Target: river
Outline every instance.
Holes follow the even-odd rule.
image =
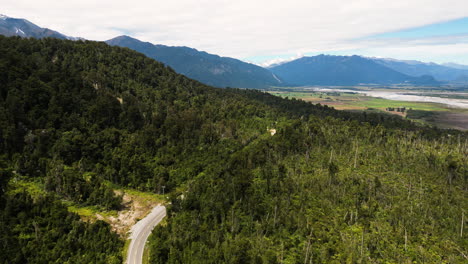
[[[390,100],[402,101],[421,102],[427,102],[438,103],[446,105],[450,107],[468,109],[468,99],[464,99],[446,98],[434,96],[432,95],[435,94],[460,95],[468,97],[468,93],[456,92],[458,93],[442,92],[429,92],[419,91],[415,92],[409,91],[383,91],[375,90],[377,91],[363,90],[340,89],[328,88],[307,88],[307,90],[325,92],[350,92],[362,94],[368,96],[382,98]],[[431,96],[424,96],[425,92],[427,94],[431,94]]]

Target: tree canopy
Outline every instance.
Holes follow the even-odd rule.
[[[150,242],[150,262],[155,263],[276,263],[435,262],[460,263],[466,260],[467,239],[461,228],[462,219],[468,206],[466,197],[468,173],[467,133],[419,126],[395,116],[377,114],[344,112],[298,100],[275,97],[262,91],[212,88],[178,74],[162,64],[133,51],[97,42],[50,39],[27,39],[0,37],[0,196],[2,259],[8,263],[118,263],[123,242],[102,222],[91,224],[83,223],[58,202],[63,199],[107,209],[118,209],[122,200],[113,191],[109,183],[157,193],[164,188],[171,201],[168,211],[167,225],[156,227]],[[45,195],[37,199],[26,193],[9,192],[9,183],[25,178],[43,183]]]

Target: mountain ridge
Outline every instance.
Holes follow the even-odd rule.
[[[304,57],[270,68],[270,70],[281,78],[286,82],[296,85],[349,85],[372,84],[382,84],[380,85],[395,84],[438,85],[439,83],[430,76],[425,75],[417,77],[413,77],[379,64],[370,59],[355,55],[351,56],[334,56],[321,54],[321,55],[309,57]]]
[[[80,38],[72,37],[68,36],[56,31],[52,30],[48,28],[43,28],[25,19],[19,18],[14,18],[7,16],[3,14],[0,14],[0,34],[6,36],[12,36],[40,38],[51,37],[61,39],[77,40]]]
[[[468,65],[461,64],[449,62],[448,63],[444,63],[441,65],[457,69],[468,69]]]
[[[236,59],[212,54],[192,48],[183,46],[179,47],[167,46],[159,44],[153,44],[149,42],[144,42],[125,35],[123,35],[106,41],[107,44],[114,46],[126,47],[142,53],[149,57],[157,60],[171,67],[177,72],[185,75],[190,78],[197,80],[208,85],[219,87],[258,88],[264,88],[281,85],[282,81],[267,69],[263,68],[259,66]]]
[[[340,56],[344,58],[353,58],[359,67],[350,65],[348,60],[343,60],[341,65],[337,64],[335,68],[327,66],[328,71],[324,70],[317,75],[298,66],[294,67],[296,73],[285,73],[280,70],[305,58],[312,57],[303,57],[291,60],[281,61],[265,67],[233,58],[220,56],[184,46],[168,46],[141,41],[129,36],[123,35],[105,41],[107,44],[131,48],[163,63],[171,67],[177,72],[208,85],[219,87],[232,87],[262,89],[281,86],[294,86],[307,84],[340,85],[378,84],[383,85],[408,84],[421,85],[438,85],[442,83],[457,84],[464,84],[468,74],[468,66],[451,63],[447,64],[438,64],[431,62],[422,62],[414,60],[401,60],[389,58],[373,58],[358,56]],[[25,19],[15,18],[0,14],[0,35],[40,38],[52,37],[61,39],[78,40],[83,38],[71,37],[50,29],[40,27]],[[357,62],[356,58],[368,59],[376,63],[372,65],[368,63]],[[308,78],[306,83],[301,79]],[[321,66],[317,64],[316,71]],[[357,75],[352,78],[352,74]]]
[[[424,62],[413,60],[399,60],[393,59],[371,58],[375,62],[402,73],[411,76],[415,77],[423,75],[429,75],[433,76],[436,80],[450,82],[457,80],[461,76],[468,75],[468,69],[458,68],[452,67],[431,62]]]

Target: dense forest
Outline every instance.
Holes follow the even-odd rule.
[[[115,194],[108,183],[158,193],[164,185],[170,196],[167,224],[156,228],[150,241],[150,262],[155,263],[352,263],[418,262],[461,263],[466,261],[468,244],[462,226],[468,205],[466,197],[468,186],[468,137],[466,133],[417,126],[396,116],[345,112],[293,99],[283,99],[260,91],[212,88],[178,74],[168,67],[129,49],[109,46],[100,42],[12,38],[0,37],[0,148],[1,152],[0,259],[6,263],[119,263],[123,243],[104,222],[82,223],[61,204],[61,199],[108,209],[119,209],[122,198]],[[41,182],[47,195],[37,197],[12,191],[13,183],[20,179]]]

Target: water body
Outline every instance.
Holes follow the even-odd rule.
[[[423,93],[432,94],[435,92],[425,92],[417,91],[419,92],[403,91],[379,91],[357,90],[344,89],[322,88],[307,88],[312,91],[329,92],[351,92],[356,93],[363,94],[367,96],[376,97],[390,100],[401,101],[421,102],[425,102],[438,103],[446,105],[450,107],[468,109],[468,99],[463,99],[445,98],[434,96],[424,96]],[[452,93],[455,95],[464,95],[468,96],[468,93]],[[451,93],[445,92],[443,94],[449,94]]]

